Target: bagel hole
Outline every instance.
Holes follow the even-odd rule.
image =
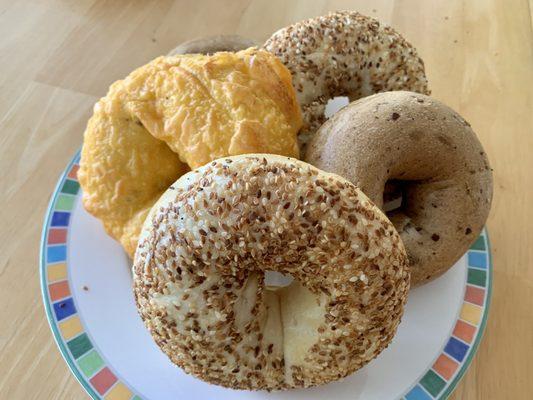
[[[279,288],[288,286],[292,283],[294,279],[291,275],[287,274],[283,274],[277,271],[267,270],[265,273],[265,286],[273,288]]]
[[[329,99],[327,103],[325,108],[324,115],[327,118],[329,118],[342,108],[346,106],[350,103],[349,98],[345,96],[338,96],[340,97],[336,97]]]
[[[391,212],[402,209],[405,196],[404,197],[405,186],[407,182],[398,180],[388,180],[385,185],[383,196],[383,210],[389,217]]]

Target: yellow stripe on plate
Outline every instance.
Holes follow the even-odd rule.
[[[106,397],[105,395],[105,400],[128,400],[132,397],[132,393],[123,383],[119,382],[107,393]]]
[[[474,325],[479,325],[481,318],[482,312],[482,308],[476,305],[469,303],[464,303],[463,307],[462,307],[460,315],[460,319],[461,319]]]
[[[47,274],[48,282],[52,282],[60,280],[63,280],[67,278],[67,271],[66,264],[64,263],[59,263],[61,264],[57,264],[49,265],[47,268]]]
[[[74,316],[74,317],[59,323],[59,328],[61,331],[62,336],[66,341],[76,336],[82,332],[83,328],[80,320],[78,316]]]

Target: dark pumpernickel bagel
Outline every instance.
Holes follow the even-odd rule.
[[[223,51],[232,51],[234,52],[252,47],[257,46],[256,42],[250,39],[237,35],[216,35],[194,39],[183,43],[179,45],[171,51],[169,52],[168,56],[186,54],[202,54],[209,55]]]
[[[424,283],[444,273],[462,256],[479,234],[488,216],[492,197],[492,174],[488,159],[481,144],[470,126],[460,115],[444,104],[430,97],[412,92],[396,91],[377,94],[352,103],[337,113],[322,126],[309,144],[304,160],[322,169],[343,176],[363,190],[379,207],[383,207],[383,197],[387,182],[392,182],[401,188],[402,204],[400,208],[390,212],[389,217],[399,232],[404,243],[410,260],[413,286]]]

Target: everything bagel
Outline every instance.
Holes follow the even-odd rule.
[[[383,204],[384,189],[389,181],[402,188],[402,207],[389,213],[389,217],[401,236],[409,257],[413,285],[424,283],[442,274],[460,258],[478,236],[488,216],[492,197],[492,174],[487,157],[478,139],[468,123],[457,113],[442,103],[430,97],[412,92],[398,91],[377,94],[354,102],[337,113],[322,126],[308,145],[305,160],[321,169],[341,175],[356,185],[380,208]]]
[[[296,23],[278,31],[271,36],[264,45],[265,49],[277,55],[291,72],[298,100],[302,108],[304,125],[298,138],[304,145],[325,120],[324,111],[329,99],[339,96],[346,96],[352,101],[379,92],[394,90],[407,90],[429,94],[423,61],[418,55],[416,49],[391,27],[381,24],[375,19],[350,11],[340,11]]]
[[[312,386],[339,379],[357,370],[379,354],[390,342],[400,321],[409,286],[407,258],[399,236],[387,218],[361,191],[341,177],[326,173],[295,159],[272,155],[243,155],[217,160],[183,176],[172,185],[153,208],[145,223],[134,261],[134,293],[140,315],[157,343],[173,362],[189,373],[208,382],[237,389],[270,390]],[[295,279],[289,286],[277,289],[265,287],[264,276],[267,269],[289,274]]]

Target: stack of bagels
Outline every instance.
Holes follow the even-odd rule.
[[[108,94],[97,103],[85,133],[79,176],[85,209],[101,219],[108,233],[120,241],[133,260],[134,295],[141,318],[163,352],[186,372],[211,383],[237,389],[278,390],[319,385],[346,377],[376,357],[391,341],[399,325],[410,287],[426,283],[450,269],[478,236],[488,216],[492,195],[492,174],[486,154],[471,127],[458,113],[430,96],[422,60],[414,49],[399,33],[373,19],[354,12],[337,12],[293,24],[274,33],[262,46],[240,36],[220,36],[183,43],[168,56],[157,58],[111,86]],[[352,102],[327,119],[324,112],[329,99],[344,96]],[[288,286],[272,286],[266,277],[271,270],[294,278]]]

